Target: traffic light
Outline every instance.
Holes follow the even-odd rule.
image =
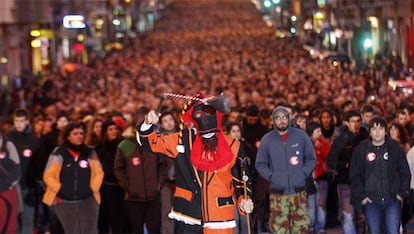
[[[263,6],[266,8],[270,8],[272,5],[272,4],[271,0],[264,0],[263,2]]]
[[[368,49],[372,48],[373,44],[372,40],[371,38],[367,38],[363,41],[363,45],[364,49],[368,50]]]
[[[263,5],[265,8],[269,8],[273,6],[271,5],[279,5],[281,1],[282,0],[263,0]]]
[[[296,29],[297,17],[293,15],[292,17],[291,15],[291,26],[290,31],[293,35],[294,34],[298,31]]]
[[[369,26],[365,25],[363,26],[361,26],[354,29],[354,44],[355,48],[361,51],[367,52],[370,53],[375,45],[373,44],[375,43],[372,38],[371,28]]]
[[[262,5],[262,9],[266,11],[268,11],[274,8],[280,8],[280,7],[282,0],[261,0]]]

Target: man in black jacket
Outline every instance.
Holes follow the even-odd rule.
[[[30,125],[29,114],[25,109],[17,109],[13,116],[13,127],[7,134],[8,138],[16,147],[19,157],[20,162],[21,176],[19,182],[20,189],[19,193],[19,201],[20,205],[19,212],[19,230],[23,233],[29,233],[33,232],[34,224],[34,208],[36,200],[34,188],[34,178],[33,157],[39,146],[39,140],[32,130]]]
[[[370,135],[370,140],[364,141],[354,150],[350,168],[351,194],[351,201],[355,208],[359,207],[363,207],[369,229],[371,233],[399,233],[402,200],[409,195],[411,174],[405,154],[400,145],[395,141],[386,136],[387,129],[386,120],[377,117],[372,119],[369,125]]]
[[[251,167],[251,174],[253,179],[254,193],[253,197],[254,199],[255,207],[254,211],[252,215],[253,218],[252,223],[252,229],[254,233],[266,232],[268,231],[268,227],[267,223],[269,219],[270,207],[269,203],[269,199],[268,182],[257,172],[255,167]],[[247,107],[246,112],[246,117],[244,118],[242,127],[243,131],[243,137],[246,143],[253,146],[254,152],[251,154],[252,158],[252,165],[256,164],[255,163],[256,157],[256,153],[260,143],[261,138],[269,131],[268,127],[262,124],[259,117],[259,109],[257,105],[254,104]]]
[[[345,121],[346,127],[342,133],[334,140],[327,158],[328,169],[336,175],[339,204],[343,213],[342,217],[343,221],[342,224],[344,233],[360,233],[364,231],[365,224],[363,215],[359,212],[354,216],[354,208],[350,202],[350,198],[351,190],[349,178],[349,168],[353,151],[360,143],[368,137],[368,134],[362,126],[361,128],[361,116],[359,112],[352,109],[345,114]],[[358,230],[357,231],[353,220],[356,216],[357,217],[356,221]]]

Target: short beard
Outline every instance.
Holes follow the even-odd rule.
[[[280,132],[285,132],[288,128],[288,126],[286,126],[282,128],[276,126],[276,129]]]

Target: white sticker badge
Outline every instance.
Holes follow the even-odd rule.
[[[137,157],[133,157],[132,160],[132,164],[135,166],[139,166],[141,163],[141,159]]]
[[[88,161],[84,160],[80,160],[82,161],[79,161],[79,166],[82,168],[88,168],[89,166],[89,165]]]
[[[298,165],[299,163],[299,157],[297,156],[292,156],[290,159],[290,164],[294,166]]]
[[[28,158],[32,156],[32,150],[28,149],[24,149],[22,153],[24,157]]]
[[[369,152],[366,156],[366,160],[370,162],[374,161],[376,158],[376,154],[372,152]]]

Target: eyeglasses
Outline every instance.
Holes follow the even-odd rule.
[[[284,120],[288,120],[288,116],[286,115],[282,115],[284,116],[277,116],[273,118],[277,121]]]

